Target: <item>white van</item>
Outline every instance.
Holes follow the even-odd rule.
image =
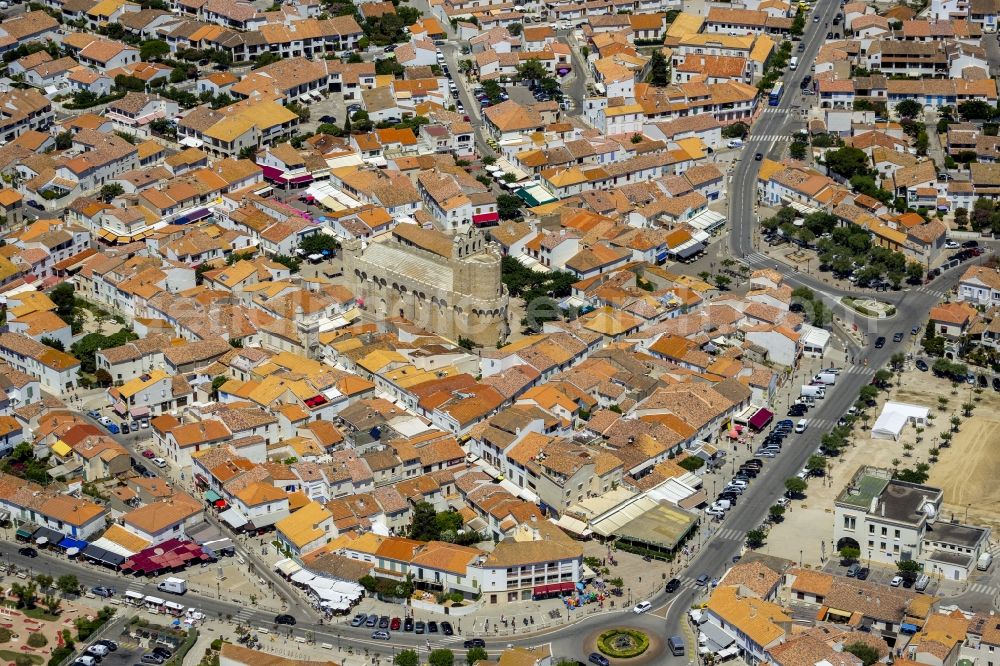
[[[808,423],[806,419],[800,419],[796,424],[794,430],[797,433],[803,433],[807,428]]]
[[[977,562],[977,570],[984,571],[988,570],[992,563],[993,557],[991,553],[987,552],[982,554],[979,558]]]
[[[728,148],[738,148],[743,146],[743,140],[738,138],[734,138],[729,140],[726,144]]]
[[[798,62],[798,57],[792,57],[789,64],[789,69],[792,70],[796,70]]]

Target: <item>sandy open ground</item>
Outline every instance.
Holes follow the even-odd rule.
[[[850,445],[835,459],[829,459],[828,477],[810,479],[805,499],[792,502],[781,523],[772,526],[764,552],[796,561],[801,557],[805,565],[818,565],[822,557],[829,558],[832,550],[834,500],[861,465],[891,468],[896,460],[901,468],[913,467],[917,462],[929,462],[931,448],[939,448],[938,461],[932,464],[928,484],[944,489],[944,516],[950,518],[952,513],[964,522],[968,507],[968,522],[1000,529],[1000,423],[1000,394],[988,388],[976,394],[971,386],[964,384],[955,387],[949,382],[911,368],[903,373],[900,385],[880,394],[877,406],[869,410],[868,427],[873,424],[887,399],[930,407],[934,418],[920,435],[913,426],[907,426],[898,441],[871,439],[863,421],[855,426]],[[955,415],[961,416],[962,404],[970,401],[976,405],[971,418],[965,418],[949,447],[940,447],[939,435],[951,429],[950,418]],[[943,396],[948,402],[942,410],[939,400]],[[905,444],[914,447],[911,451],[904,450]]]

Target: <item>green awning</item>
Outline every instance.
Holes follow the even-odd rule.
[[[205,499],[210,502],[215,502],[222,499],[220,495],[213,490],[207,490],[204,495]]]
[[[34,532],[38,530],[38,527],[34,525],[26,523],[17,529],[16,533],[16,537],[26,539],[30,539]]]

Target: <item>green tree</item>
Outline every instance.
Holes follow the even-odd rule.
[[[221,375],[213,378],[212,383],[212,395],[218,400],[218,392],[221,387],[228,381],[228,377]]]
[[[35,576],[34,580],[42,590],[46,590],[52,587],[54,581],[53,577],[47,574],[40,574]]]
[[[863,151],[857,148],[845,146],[836,150],[830,151],[826,154],[825,161],[828,169],[844,178],[849,179],[856,175],[867,175],[869,171],[869,162],[867,154]]]
[[[538,58],[530,58],[518,65],[517,70],[520,80],[537,82],[547,77],[548,73],[545,67]]]
[[[482,83],[483,92],[487,97],[491,104],[498,104],[501,100],[502,91],[498,82],[492,79],[490,79]]]
[[[861,660],[864,666],[871,666],[879,661],[879,653],[874,647],[862,642],[855,642],[843,647],[844,651],[853,654]]]
[[[73,134],[69,131],[65,131],[58,134],[55,139],[55,146],[57,150],[68,150],[72,145]]]
[[[78,594],[80,589],[80,584],[76,576],[72,574],[66,574],[59,577],[56,582],[57,589],[66,594]]]
[[[667,86],[670,81],[668,62],[660,49],[655,49],[651,55],[650,70],[647,81],[654,86],[663,87]]]
[[[522,217],[521,208],[523,202],[519,197],[508,194],[501,194],[497,196],[497,210],[500,218],[506,220],[518,219]]]
[[[394,666],[419,666],[420,662],[417,652],[409,649],[402,651],[394,657],[393,662]]]
[[[853,547],[847,546],[840,549],[839,553],[842,560],[846,562],[855,562],[860,556],[860,549]]]
[[[755,529],[747,532],[746,535],[746,543],[748,548],[753,549],[760,548],[765,543],[766,535],[761,529]]]
[[[51,615],[56,615],[59,611],[62,601],[54,595],[48,594],[43,597],[42,604]]]
[[[428,659],[430,666],[454,666],[454,653],[448,649],[441,648],[432,650]]]
[[[921,570],[921,565],[917,562],[913,560],[900,560],[896,562],[898,574],[908,580],[914,580]]]
[[[11,585],[10,592],[18,601],[18,607],[31,609],[36,606],[37,598],[37,585],[33,582],[26,584],[14,583]]]
[[[170,53],[169,45],[163,40],[154,39],[145,41],[140,45],[140,58],[145,61],[157,60]]]
[[[123,186],[117,183],[110,183],[101,187],[100,192],[100,196],[104,201],[109,202],[116,197],[124,193],[124,189]]]
[[[722,128],[722,136],[725,138],[739,138],[741,139],[747,135],[748,131],[748,126],[742,122],[737,122]]]
[[[468,650],[466,657],[466,662],[468,666],[473,666],[480,661],[484,661],[488,659],[488,654],[485,649],[476,647]]]
[[[892,373],[886,369],[879,369],[875,374],[873,378],[874,381],[877,386],[882,387],[889,383],[892,377]]]
[[[49,293],[49,297],[56,306],[56,314],[64,321],[68,322],[73,318],[76,301],[74,294],[74,288],[72,283],[63,282],[58,285]]]
[[[433,506],[427,502],[419,502],[414,507],[410,530],[410,538],[419,541],[429,541],[438,540],[440,534],[440,530],[436,518],[437,514]]]
[[[805,469],[811,473],[820,475],[825,472],[827,464],[826,457],[819,455],[811,455],[805,465]]]
[[[298,248],[307,254],[333,254],[340,246],[335,237],[325,233],[315,233],[302,239]]]
[[[997,115],[997,109],[986,102],[977,100],[973,100],[958,105],[957,109],[960,116],[967,120],[989,120],[993,118]]]
[[[704,466],[705,460],[698,456],[688,456],[679,462],[678,465],[687,470],[692,472]]]
[[[906,99],[896,105],[895,110],[899,117],[911,119],[915,118],[922,114],[923,110],[923,106],[914,100]]]
[[[791,144],[789,153],[792,158],[797,160],[801,160],[805,159],[807,152],[807,144],[800,141],[795,141]]]
[[[864,402],[868,403],[872,401],[877,397],[878,393],[878,389],[874,386],[870,385],[866,385],[859,390],[859,399]]]
[[[769,515],[772,521],[778,522],[782,519],[784,514],[786,511],[785,507],[777,504],[775,504],[769,508]]]
[[[42,336],[39,341],[43,344],[59,351],[65,351],[65,348],[63,344],[60,340],[47,336]]]
[[[808,485],[806,481],[796,476],[797,477],[791,477],[785,480],[784,484],[787,491],[794,495],[800,495],[807,489]]]

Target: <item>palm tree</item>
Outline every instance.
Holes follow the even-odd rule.
[[[42,601],[42,605],[45,606],[48,611],[51,615],[56,615],[61,607],[61,600],[57,597],[53,595],[45,595]]]
[[[37,600],[37,585],[33,582],[26,585],[15,583],[11,585],[11,592],[18,600],[18,607],[30,608],[34,608]]]
[[[956,415],[956,416],[951,417],[950,421],[952,428],[952,432],[958,432],[961,422],[961,418]]]
[[[967,417],[971,416],[973,410],[975,406],[975,404],[971,402],[963,403],[962,408],[965,416]]]

